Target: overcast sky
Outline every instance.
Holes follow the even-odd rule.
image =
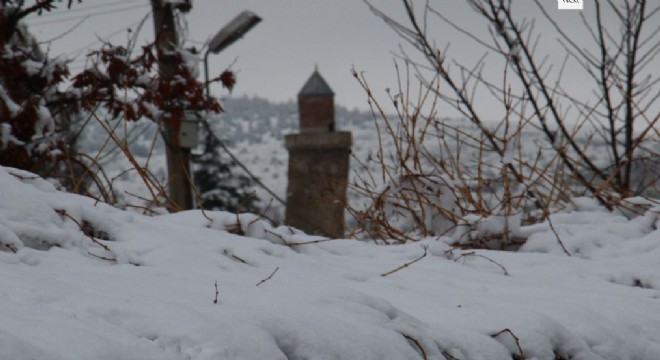
[[[352,67],[365,73],[375,92],[383,97],[385,88],[396,88],[396,79],[392,59],[402,41],[382,20],[372,14],[361,0],[193,0],[193,10],[187,15],[188,39],[194,44],[201,45],[242,10],[249,9],[261,16],[264,20],[242,39],[220,54],[210,56],[211,74],[217,74],[234,61],[233,69],[238,73],[238,83],[233,95],[256,95],[276,101],[294,100],[298,92],[317,64],[321,73],[336,93],[336,102],[351,108],[367,109],[366,96],[350,73]],[[98,38],[108,38],[115,43],[125,43],[126,33],[123,29],[134,25],[151,11],[149,0],[84,0],[82,5],[74,5],[74,12],[64,10],[34,18],[30,22],[32,30],[40,40],[47,40],[60,34],[90,15],[81,25],[51,44],[51,54],[66,53],[70,56],[83,55],[89,46],[98,46]],[[433,36],[441,48],[450,43],[450,56],[468,64],[473,63],[484,54],[485,50],[440,21],[434,21]],[[436,0],[430,2],[450,18],[470,29],[485,35],[485,25],[463,0]],[[579,38],[587,37],[579,23],[579,11],[557,11],[557,0],[545,0],[546,9]],[[541,21],[538,9],[529,1],[522,1],[516,11],[518,15],[532,18],[539,17],[537,28],[551,42],[555,37],[547,23]],[[402,18],[403,13],[400,0],[372,0],[374,4],[396,18]],[[143,30],[143,41],[153,38],[153,23],[149,17]],[[586,78],[577,72],[568,77],[569,85],[583,83]],[[218,96],[226,96],[226,91],[217,86],[211,91]],[[556,56],[557,46],[540,49]],[[590,1],[586,0],[585,15],[591,14]],[[494,66],[491,72],[502,74],[502,68]],[[84,64],[78,59],[72,66],[77,69]]]

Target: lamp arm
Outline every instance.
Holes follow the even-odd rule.
[[[205,80],[205,84],[206,96],[210,98],[210,92],[209,73],[208,60],[210,52],[210,48],[205,51],[203,62],[204,62]]]

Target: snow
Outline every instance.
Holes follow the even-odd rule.
[[[522,227],[519,231],[530,238],[519,252],[451,249],[440,237],[403,245],[379,246],[369,242],[323,239],[284,227],[275,228],[253,215],[193,211],[149,217],[116,209],[84,197],[57,191],[49,182],[24,171],[0,167],[0,359],[145,359],[496,359],[509,359],[523,352],[525,359],[656,359],[660,358],[660,207],[649,205],[645,214],[631,219],[596,207],[582,199],[579,207],[552,215],[552,225],[573,256],[565,256],[548,223]]]
[[[8,146],[9,142],[13,138],[12,133],[12,128],[10,124],[8,123],[1,123],[0,126],[0,149],[4,149]]]
[[[14,102],[9,95],[3,85],[0,84],[0,99],[7,108],[11,116],[13,117],[20,113],[22,109],[19,105]]]

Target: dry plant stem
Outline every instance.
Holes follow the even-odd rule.
[[[429,61],[431,66],[452,90],[456,94],[459,104],[459,111],[461,111],[476,125],[485,136],[492,147],[501,157],[505,156],[504,151],[497,141],[496,137],[490,130],[486,128],[463,87],[456,83],[454,79],[447,71],[444,57],[434,47],[426,36],[425,27],[421,26],[419,23],[411,2],[404,1],[404,6],[413,29],[406,28],[399,24],[395,23],[384,14],[370,5],[373,11],[380,16],[393,27],[400,27],[396,30],[407,35],[403,35],[405,39],[422,52]],[[518,182],[524,183],[524,176],[518,172],[513,165],[509,163],[507,165]],[[538,207],[545,207],[540,203],[541,197],[532,189],[527,189],[531,197],[536,199]],[[461,110],[460,105],[464,106]]]
[[[137,209],[141,210],[143,215],[151,214],[152,215],[160,215],[160,213],[155,210],[145,206],[135,205],[127,204],[126,203],[125,208],[130,208]]]
[[[97,174],[92,173],[92,167],[79,160],[74,161],[79,165],[84,167],[85,171],[80,177],[80,181],[86,177],[88,177],[92,179],[101,193],[101,195],[106,203],[114,204],[118,202],[115,194],[112,188],[112,180],[109,179],[105,171],[101,166],[96,160],[97,159],[85,154],[76,154],[81,157],[89,160],[92,164],[96,166],[97,172],[101,174],[101,176],[107,185],[108,186],[107,190],[104,186],[102,181]],[[74,173],[71,169],[72,178]]]
[[[343,239],[328,238],[315,240],[296,242],[287,241],[283,236],[267,229],[264,231],[278,237],[281,241],[282,239],[283,244],[289,247],[308,245],[321,243],[333,241],[342,240]],[[291,230],[292,231],[292,235],[293,235],[293,231]]]
[[[147,189],[151,195],[152,199],[159,205],[161,204],[157,200],[159,195],[169,199],[162,187],[152,181],[148,174],[137,162],[137,161],[124,142],[118,137],[114,129],[110,128],[106,122],[99,118],[95,112],[93,116],[108,134],[109,136],[121,150],[140,176]],[[168,200],[168,204],[173,202]],[[158,193],[155,191],[158,190]]]
[[[248,264],[245,260],[240,257],[239,257],[236,255],[232,255],[231,257],[236,260],[244,264]]]
[[[288,242],[287,245],[291,247],[298,246],[306,245],[315,244],[333,241],[340,240],[342,239],[328,238],[326,239],[321,239],[308,241],[296,242]]]
[[[13,253],[16,254],[18,251],[16,247],[11,244],[1,244]]]
[[[218,299],[219,293],[217,280],[215,283],[215,295],[214,299],[213,304],[218,304],[219,300]]]
[[[55,212],[61,216],[65,217],[69,219],[75,223],[79,228],[82,233],[86,236],[95,244],[100,246],[106,251],[111,254],[113,254],[110,248],[105,245],[92,236],[87,233],[84,229],[83,225],[66,211],[65,209],[54,209]],[[103,257],[90,253],[89,254],[101,259],[116,262],[116,258],[109,258]]]
[[[30,176],[28,177],[16,174],[9,171],[8,173],[13,176],[20,180],[24,181],[27,180],[36,180],[41,178],[38,176]]]
[[[417,348],[419,352],[422,357],[422,359],[427,360],[428,358],[426,352],[418,340],[411,336],[406,334],[401,333],[402,336],[407,340],[414,344]]]
[[[241,236],[245,236],[245,232],[244,230],[238,213],[235,214],[236,218],[236,234]]]
[[[280,239],[284,245],[289,246],[290,246],[286,239],[281,235],[274,232],[270,230],[266,229],[265,232],[273,235]]]
[[[550,218],[549,214],[546,213],[546,218],[548,222],[549,226],[555,237],[560,246],[566,255],[571,256],[570,252],[567,249],[561,239],[552,222]]]
[[[522,123],[536,125],[530,121],[535,121],[558,157],[575,179],[609,209],[620,206],[620,198],[640,194],[642,188],[633,188],[633,164],[644,151],[645,145],[660,133],[653,125],[660,116],[653,120],[646,116],[660,98],[657,87],[660,82],[648,69],[660,52],[660,42],[653,35],[659,28],[648,29],[660,12],[660,6],[651,6],[652,2],[644,0],[609,1],[605,3],[618,17],[620,28],[619,36],[613,36],[604,22],[600,2],[596,3],[595,25],[589,23],[581,13],[583,22],[596,45],[595,54],[574,41],[543,7],[540,0],[534,0],[543,15],[556,29],[565,52],[564,60],[558,72],[547,66],[546,58],[539,60],[536,54],[540,36],[534,32],[534,24],[524,19],[515,19],[511,0],[469,0],[469,5],[482,16],[490,27],[491,40],[485,40],[432,8],[429,1],[418,5],[410,0],[401,0],[407,15],[407,24],[393,19],[365,0],[372,11],[381,18],[403,39],[414,47],[427,60],[428,65],[419,64],[402,50],[402,58],[417,69],[417,77],[429,79],[426,86],[428,90],[435,87],[428,85],[440,77],[449,88],[449,92],[436,94],[477,125],[493,149],[502,156],[507,141],[485,127],[474,106],[477,84],[483,84],[493,97],[500,101],[506,111],[505,121],[511,115],[519,116]],[[479,59],[471,69],[455,61],[460,73],[451,72],[445,52],[436,47],[428,32],[429,13],[436,16],[487,49],[502,56],[505,64],[504,84],[497,85],[482,77],[483,59]],[[569,59],[574,59],[594,81],[596,95],[600,98],[594,105],[568,93],[561,87],[561,80]],[[596,160],[580,142],[576,132],[586,124],[594,125],[593,132],[604,140],[609,157],[615,162],[611,166],[601,167]],[[536,199],[544,198],[553,202],[565,194],[556,193],[549,198],[531,186],[526,190]],[[510,68],[522,94],[512,94],[505,72]],[[513,164],[506,165],[518,183],[525,184],[524,166],[514,170]],[[563,192],[571,188],[563,185],[554,189]],[[571,120],[578,120],[578,126],[573,128],[569,126]],[[568,112],[577,107],[577,118]],[[555,80],[548,78],[553,73],[558,74]],[[562,176],[561,182],[566,183],[571,181]],[[546,208],[548,202],[537,207]],[[401,97],[407,99],[407,93]]]
[[[256,284],[256,286],[260,286],[261,285],[272,278],[279,269],[279,267],[276,267],[274,271],[266,278],[261,280],[260,282]]]
[[[460,259],[465,257],[472,256],[479,257],[484,259],[494,264],[500,268],[505,276],[510,276],[510,274],[505,267],[490,258],[480,254],[478,254],[474,251],[470,251],[472,252],[464,253],[462,254],[455,259],[453,260],[456,262]]]
[[[155,150],[158,138],[160,134],[160,132],[159,131],[155,131],[152,139],[150,145],[146,161],[145,162],[145,168],[148,168],[150,162],[153,157],[154,150]]]
[[[660,8],[646,12],[646,0],[631,2],[626,1],[619,7],[613,2],[609,2],[612,11],[616,12],[621,21],[621,41],[614,40],[603,24],[600,3],[596,2],[596,31],[591,29],[583,16],[583,21],[592,34],[600,50],[600,59],[588,53],[575,43],[549,15],[536,0],[537,5],[561,36],[563,41],[568,44],[565,48],[592,76],[599,85],[605,101],[606,111],[601,117],[607,119],[610,134],[609,147],[614,157],[616,169],[613,175],[617,178],[614,182],[620,193],[625,196],[631,191],[632,166],[634,158],[635,143],[645,141],[646,135],[635,135],[634,122],[640,117],[645,118],[645,112],[648,108],[640,109],[639,104],[659,81],[650,77],[643,81],[648,83],[640,89],[638,82],[642,70],[658,53],[659,41],[642,53],[644,41],[640,42],[642,25],[649,22]],[[620,104],[613,104],[612,88],[618,88],[621,98]],[[620,141],[618,136],[624,133],[623,150],[619,152]],[[648,107],[658,99],[659,92],[648,103]],[[618,113],[622,108],[624,113],[621,120]],[[617,62],[618,57],[623,59],[623,65]],[[619,120],[623,122],[623,126],[617,127]]]
[[[199,192],[199,191],[195,185],[190,173],[188,171],[184,171],[189,183],[190,184],[192,185],[192,190],[196,200],[198,209],[200,210],[203,217],[211,223],[214,221],[207,215],[207,214],[204,208],[204,206],[203,201]]]
[[[523,349],[521,346],[519,337],[514,334],[513,331],[508,328],[505,328],[505,329],[490,335],[493,339],[504,333],[506,333],[510,334],[513,338],[518,348],[519,354],[519,359],[525,359],[525,357]]]
[[[381,274],[382,277],[385,277],[397,272],[408,267],[417,262],[421,260],[428,255],[428,245],[422,245],[424,252],[422,255],[417,258],[398,267],[390,271]]]

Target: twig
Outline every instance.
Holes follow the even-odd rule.
[[[78,225],[79,228],[83,234],[89,238],[93,243],[98,245],[108,252],[113,254],[110,248],[105,245],[88,233],[80,222],[73,217],[67,213],[65,209],[54,209],[55,212],[64,217],[68,218]],[[107,258],[92,254],[92,253],[87,252],[91,255],[101,259],[116,262],[116,258]]]
[[[285,240],[283,236],[272,231],[267,229],[264,230],[266,231],[264,232],[269,233],[277,237],[281,240],[282,240],[283,244],[289,246],[289,243]]]
[[[215,297],[213,303],[213,304],[217,304],[219,302],[218,297],[219,293],[218,288],[218,284],[216,280],[215,285]]]
[[[16,247],[11,244],[3,244],[5,247],[15,254],[17,253],[17,251]]]
[[[241,236],[245,236],[246,235],[244,230],[243,229],[242,224],[240,220],[239,213],[237,212],[235,213],[236,217],[236,221],[234,224],[230,224],[226,229],[229,233]]]
[[[197,206],[201,213],[203,217],[207,219],[210,223],[213,223],[213,219],[208,216],[205,210],[204,206],[204,202],[202,198],[198,188],[195,184],[194,180],[192,178],[190,173],[186,171],[184,171],[184,172],[191,187],[193,194],[198,205]]]
[[[38,176],[25,176],[19,175],[11,172],[7,172],[11,175],[19,179],[20,180],[35,180],[41,178]]]
[[[521,360],[526,358],[525,357],[524,352],[522,347],[521,346],[519,337],[516,336],[509,328],[505,328],[505,329],[490,335],[493,339],[500,335],[504,333],[508,333],[509,334],[513,337],[518,348],[519,353],[519,357]]]
[[[566,255],[571,256],[570,252],[567,249],[561,239],[558,233],[553,225],[552,221],[550,220],[550,216],[547,216],[547,220],[550,228],[554,235],[557,241]]]
[[[262,280],[258,283],[257,282],[256,286],[259,286],[272,278],[279,269],[279,267],[276,267],[274,271],[266,278]]]
[[[484,259],[498,266],[503,272],[505,276],[510,276],[510,273],[508,273],[507,269],[503,266],[490,258],[480,254],[478,254],[474,251],[473,251],[466,253],[462,254],[455,259],[454,260],[455,262],[464,257],[471,256],[479,257]]]
[[[224,249],[223,251],[223,255],[224,255],[235,260],[240,262],[244,264],[248,264],[247,261],[246,261],[240,257],[234,254],[228,249]]]
[[[341,239],[329,238],[325,239],[321,239],[308,241],[296,242],[288,242],[287,245],[291,247],[293,246],[297,246],[304,245],[314,244],[332,241],[338,240],[342,240]]]
[[[402,333],[401,335],[416,346],[418,349],[423,359],[426,360],[428,359],[427,355],[424,349],[421,345],[419,341],[413,337]]]
[[[116,262],[117,260],[113,258],[106,257],[95,254],[89,251],[86,253],[91,256],[99,259],[109,261]]]
[[[422,245],[424,252],[422,255],[415,259],[396,268],[390,271],[381,274],[382,278],[390,275],[396,272],[408,267],[426,257],[428,253],[428,245]]]

